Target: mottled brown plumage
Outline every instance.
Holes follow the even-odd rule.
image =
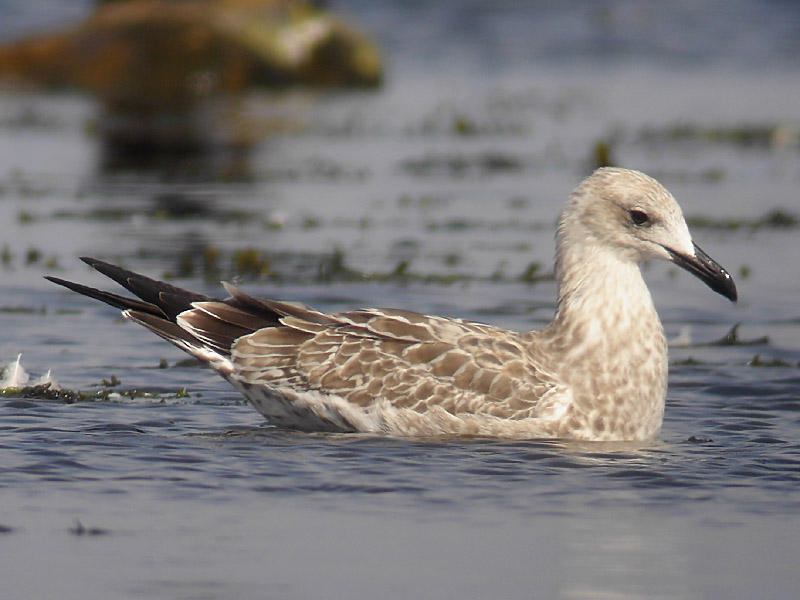
[[[576,189],[563,212],[558,232],[556,270],[560,294],[553,323],[538,332],[518,333],[474,322],[386,309],[367,309],[328,315],[301,304],[256,299],[227,284],[229,298],[220,300],[189,292],[91,258],[83,260],[139,296],[138,301],[55,278],[51,281],[124,310],[125,315],[211,365],[275,425],[310,431],[370,432],[397,435],[478,435],[512,437],[556,437],[595,440],[645,440],[658,435],[663,415],[667,378],[667,353],[663,330],[638,266],[650,257],[670,260],[692,272],[721,294],[735,301],[737,292],[729,275],[693,243],[677,203],[660,184],[640,172],[601,168]]]

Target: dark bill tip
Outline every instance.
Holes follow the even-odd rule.
[[[695,256],[686,256],[668,249],[673,262],[691,273],[708,285],[711,289],[734,302],[739,298],[734,281],[728,272],[708,255],[698,246],[694,244]]]

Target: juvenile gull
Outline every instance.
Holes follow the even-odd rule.
[[[550,437],[589,440],[650,440],[660,433],[667,387],[667,348],[664,333],[638,265],[653,258],[671,261],[692,273],[717,292],[735,302],[738,293],[729,274],[693,243],[677,201],[657,181],[637,171],[604,167],[583,181],[568,200],[557,230],[556,272],[559,297],[553,322],[540,331],[519,333],[465,320],[423,315],[401,310],[368,309],[329,315],[296,303],[256,299],[225,283],[229,298],[221,300],[190,292],[88,257],[81,259],[140,298],[132,299],[49,276],[53,282],[121,309],[123,314],[210,365],[274,425],[307,431],[366,432],[403,436],[473,435],[518,438]]]

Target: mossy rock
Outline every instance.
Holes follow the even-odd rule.
[[[31,37],[0,47],[0,80],[54,89],[65,88],[87,90],[111,106],[120,108],[181,107],[213,95],[239,92],[254,87],[277,88],[295,86],[326,88],[377,86],[382,78],[382,63],[376,44],[352,25],[305,2],[280,0],[122,0],[102,3],[87,21],[70,30]]]

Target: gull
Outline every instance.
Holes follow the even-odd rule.
[[[53,277],[46,279],[122,310],[123,314],[205,363],[227,380],[274,426],[305,431],[360,432],[398,436],[477,436],[507,438],[557,438],[602,441],[647,441],[659,437],[667,389],[667,341],[649,291],[640,273],[640,263],[654,258],[669,261],[692,273],[716,292],[735,302],[738,294],[731,276],[694,243],[677,201],[659,182],[638,171],[601,167],[574,189],[560,218],[556,236],[557,305],[553,321],[541,330],[520,333],[465,320],[392,309],[365,309],[328,315],[300,303],[255,298],[224,282],[229,298],[219,299],[187,291],[90,257],[82,260],[139,297],[130,298]]]

